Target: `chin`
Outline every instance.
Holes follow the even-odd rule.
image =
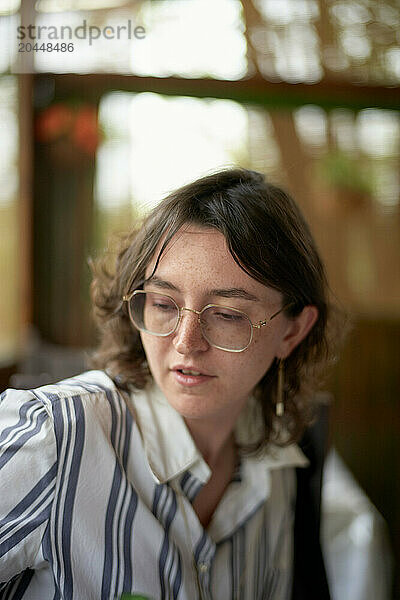
[[[206,405],[209,401],[209,397],[206,401],[200,397],[196,397],[192,394],[188,394],[180,395],[180,397],[174,396],[173,400],[166,396],[169,403],[183,418],[188,418],[192,419],[201,418],[212,417],[214,412],[211,406]]]

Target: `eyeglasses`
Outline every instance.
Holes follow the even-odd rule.
[[[128,308],[130,319],[137,329],[155,336],[164,337],[171,335],[176,331],[184,311],[188,311],[197,315],[202,335],[211,346],[229,352],[242,352],[250,346],[253,338],[253,329],[260,329],[265,326],[288,306],[283,307],[269,318],[253,324],[245,313],[233,308],[212,304],[205,305],[200,311],[185,307],[179,307],[173,298],[163,294],[141,290],[136,290],[123,297],[123,301],[128,303]]]

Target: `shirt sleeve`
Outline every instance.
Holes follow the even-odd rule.
[[[57,454],[52,415],[47,405],[31,391],[8,390],[0,396],[0,582],[5,582],[27,568],[35,568],[35,560],[40,548],[49,517],[55,488],[57,468],[56,464]]]

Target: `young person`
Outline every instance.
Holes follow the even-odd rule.
[[[333,321],[324,269],[309,230],[295,202],[282,190],[265,182],[261,174],[243,169],[228,169],[202,178],[174,192],[158,205],[135,232],[124,238],[112,273],[98,261],[92,286],[94,310],[102,339],[93,360],[97,370],[32,391],[6,390],[0,402],[0,594],[0,598],[98,600],[118,598],[125,592],[138,592],[155,599],[256,599],[329,598],[318,538],[318,495],[310,491],[311,476],[321,468],[296,445],[313,418],[317,404],[315,392],[321,371],[335,356],[329,325]]]

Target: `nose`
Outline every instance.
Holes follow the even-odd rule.
[[[209,345],[202,333],[198,317],[195,313],[183,310],[181,318],[173,338],[173,343],[176,350],[181,354],[190,354],[196,352],[205,352],[209,347]]]

